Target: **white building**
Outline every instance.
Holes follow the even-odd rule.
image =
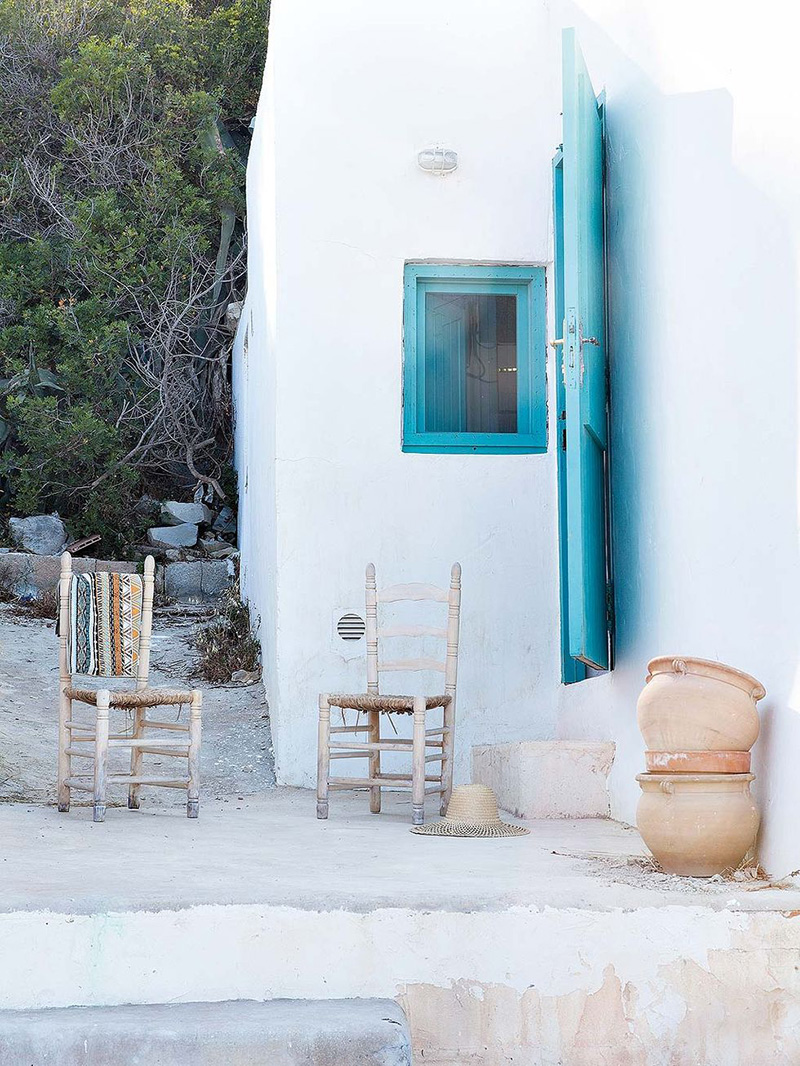
[[[644,755],[634,710],[650,656],[674,652],[727,661],[757,676],[768,688],[754,763],[762,815],[761,862],[778,875],[800,867],[800,778],[794,766],[800,746],[796,264],[800,135],[794,116],[795,41],[784,5],[768,0],[757,11],[701,0],[672,2],[409,0],[398,6],[363,0],[273,0],[269,53],[249,172],[250,288],[237,346],[235,375],[244,590],[259,617],[279,781],[313,785],[318,692],[363,688],[363,663],[335,633],[339,616],[363,608],[363,566],[373,560],[383,581],[445,581],[455,559],[464,567],[456,780],[468,780],[472,745],[526,739],[613,740],[617,751],[610,782],[612,815],[633,822]],[[605,90],[612,546],[616,634],[614,669],[571,684],[563,684],[559,562],[559,379],[561,326],[554,308],[553,157],[562,140],[562,28],[574,26],[596,91]],[[430,330],[467,328],[471,385],[417,409],[409,368],[425,372],[408,330],[410,306],[422,291]],[[436,324],[450,280],[488,278],[477,266],[522,268],[502,275],[529,314],[525,345],[519,316],[514,335],[498,288]],[[475,429],[505,439],[497,452],[449,450],[460,432],[470,450]],[[423,169],[428,148],[456,153],[457,167],[444,175]],[[430,444],[416,434],[426,417]]]

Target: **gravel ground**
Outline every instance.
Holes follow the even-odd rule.
[[[153,687],[200,687],[204,694],[201,798],[226,798],[256,794],[274,786],[273,761],[268,711],[262,683],[212,685],[197,679],[191,635],[204,614],[190,608],[170,608],[155,613],[153,632],[150,681]],[[54,802],[57,753],[58,687],[58,649],[54,623],[21,617],[5,605],[0,605],[0,802]],[[185,796],[175,790],[142,788],[142,804],[163,806],[185,803]],[[125,787],[116,785],[109,797],[110,803],[125,803]],[[170,762],[152,755],[144,757],[153,769]],[[164,708],[165,721],[177,717],[178,708]],[[75,704],[81,717],[91,716],[92,709]],[[111,712],[117,715],[121,726],[125,711]],[[82,802],[78,794],[73,795],[75,802]],[[185,718],[189,708],[180,708]]]

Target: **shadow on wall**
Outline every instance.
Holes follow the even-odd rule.
[[[799,568],[797,539],[797,377],[794,246],[788,218],[731,163],[733,101],[727,91],[680,96],[666,101],[661,248],[667,298],[664,356],[669,373],[661,377],[662,424],[660,498],[667,503],[663,520],[670,567],[662,569],[659,584],[667,622],[660,647],[684,646],[705,657],[731,662],[763,679],[771,695],[763,706],[764,736],[754,755],[763,817],[762,852],[766,866],[781,873],[800,864],[800,844],[787,815],[800,803],[800,787],[791,765],[800,741],[800,718],[790,707],[797,657]]]
[[[632,821],[639,792],[632,775],[643,769],[642,743],[635,722],[635,699],[643,683],[647,658],[660,653],[692,654],[727,661],[760,677],[768,691],[754,766],[763,818],[763,861],[776,873],[800,866],[800,847],[791,819],[800,802],[800,776],[794,773],[792,752],[800,749],[800,715],[792,705],[800,627],[800,562],[797,538],[797,448],[796,259],[790,219],[734,165],[732,154],[733,101],[727,90],[664,96],[597,26],[575,17],[593,74],[614,71],[617,87],[608,79],[608,218],[614,546],[617,607],[617,669],[613,678],[612,732],[619,746],[612,786],[615,814]]]

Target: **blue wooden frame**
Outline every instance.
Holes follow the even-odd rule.
[[[404,347],[402,449],[407,452],[436,453],[543,453],[547,451],[546,328],[545,268],[541,266],[493,266],[410,263],[404,267]],[[452,292],[490,294],[514,294],[517,298],[517,433],[429,432],[425,430],[424,379],[425,296],[427,292]]]

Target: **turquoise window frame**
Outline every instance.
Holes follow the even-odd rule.
[[[403,363],[403,402],[402,447],[404,452],[465,454],[470,453],[502,454],[543,453],[547,451],[546,342],[546,307],[545,268],[541,266],[491,266],[407,263],[404,270]],[[443,292],[515,295],[517,316],[517,433],[427,432],[424,427],[425,407],[425,295],[429,292]]]

